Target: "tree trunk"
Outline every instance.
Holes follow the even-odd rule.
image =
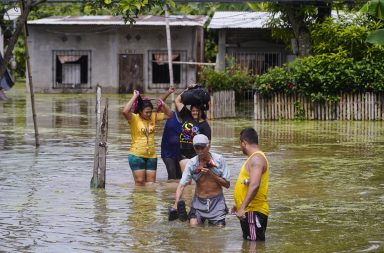
[[[324,22],[326,18],[331,17],[332,5],[332,3],[330,2],[323,2],[319,1],[321,2],[316,2],[316,6],[318,11],[317,18],[317,22],[320,23]]]
[[[281,5],[288,17],[290,23],[292,27],[297,44],[298,48],[298,56],[301,57],[310,56],[312,48],[311,39],[310,33],[306,23],[305,22],[305,14],[302,10],[303,7],[299,5],[290,3],[281,3]]]
[[[21,33],[22,33],[24,25],[26,21],[30,10],[29,1],[25,4],[24,5],[24,0],[21,0],[21,5],[23,9],[19,18],[18,19],[15,31],[11,37],[7,46],[7,49],[4,54],[4,59],[0,66],[0,77],[3,77],[5,72],[7,68],[8,62],[11,60],[12,56],[13,50]]]
[[[25,24],[27,20],[31,7],[37,6],[38,5],[46,1],[47,0],[42,0],[31,3],[33,2],[30,0],[20,0],[20,5],[22,9],[20,17],[18,19],[17,23],[16,28],[10,39],[6,50],[4,54],[3,62],[0,65],[0,77],[3,77],[5,72],[7,68],[7,66],[12,57],[13,51],[18,39],[22,32]]]

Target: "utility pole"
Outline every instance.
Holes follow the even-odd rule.
[[[169,19],[168,8],[166,4],[165,7],[165,14],[166,32],[167,43],[168,59],[169,72],[170,86],[173,87],[174,87],[173,73],[172,54],[171,37],[170,32],[170,28]],[[175,98],[174,93],[172,93],[171,96],[171,97],[172,102],[171,107],[173,111],[175,108],[174,102]]]

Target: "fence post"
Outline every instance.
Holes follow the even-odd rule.
[[[107,144],[108,122],[108,99],[106,102],[103,114],[102,120],[100,121],[101,94],[101,87],[97,84],[96,93],[96,129],[95,148],[94,157],[93,176],[90,183],[91,188],[105,188],[106,174],[106,162]]]

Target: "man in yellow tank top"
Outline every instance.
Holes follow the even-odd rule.
[[[248,158],[242,166],[235,186],[234,193],[235,206],[231,210],[239,219],[243,234],[244,239],[253,241],[260,240],[265,240],[265,234],[269,212],[269,208],[267,200],[268,190],[268,181],[269,169],[268,162],[263,152],[259,149],[257,132],[252,128],[244,128],[240,134],[240,146],[244,154],[248,156]]]

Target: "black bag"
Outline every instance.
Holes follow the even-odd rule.
[[[203,106],[208,109],[208,104],[210,100],[210,96],[206,89],[204,89],[201,85],[197,85],[196,87],[190,88],[182,93],[181,96],[182,101],[184,105],[192,105]]]

